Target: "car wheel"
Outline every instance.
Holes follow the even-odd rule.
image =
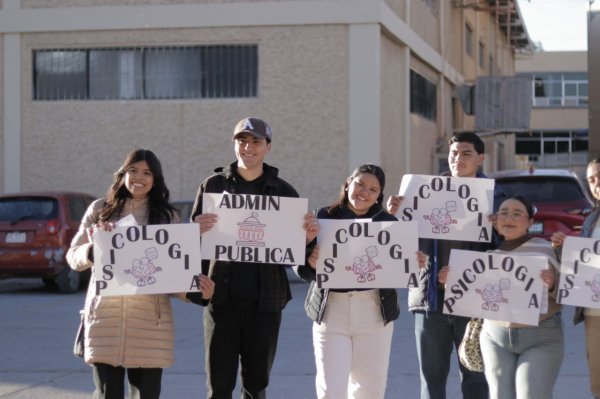
[[[66,266],[57,276],[55,281],[58,287],[59,292],[66,293],[73,293],[78,291],[80,286],[81,280],[80,273]]]

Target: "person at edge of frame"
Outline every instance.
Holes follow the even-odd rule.
[[[588,364],[590,388],[595,399],[600,399],[600,309],[592,308],[576,307],[574,315],[574,325],[584,321],[587,360]],[[588,163],[586,174],[589,189],[596,202],[594,210],[586,216],[581,229],[580,237],[600,239],[600,206],[598,206],[600,199],[600,159],[597,158],[592,160]],[[555,232],[551,237],[552,244],[556,251],[560,254],[566,235],[561,232]]]

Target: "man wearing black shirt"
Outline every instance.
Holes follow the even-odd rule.
[[[215,283],[215,291],[204,313],[205,365],[207,376],[207,399],[230,399],[236,383],[239,362],[241,365],[241,399],[266,398],[266,390],[276,350],[282,310],[291,298],[291,294],[286,271],[282,265],[212,260],[203,262],[203,272],[208,273]],[[214,174],[205,180],[199,188],[191,217],[193,221],[200,224],[201,233],[208,231],[217,224],[217,215],[202,213],[202,197],[204,193],[229,193],[263,195],[287,197],[298,197],[296,190],[288,183],[278,177],[278,169],[264,163],[264,157],[270,152],[272,135],[270,127],[263,120],[251,117],[242,120],[235,126],[233,138],[237,161],[228,166],[215,169]],[[306,216],[304,226],[310,234],[310,241],[316,236],[314,216]]]

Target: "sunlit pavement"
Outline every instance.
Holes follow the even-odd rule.
[[[90,398],[93,390],[91,368],[72,355],[72,345],[78,321],[78,311],[84,303],[84,292],[68,296],[45,288],[40,280],[9,279],[0,281],[0,399],[58,398],[73,399]],[[303,306],[307,285],[294,279],[292,283],[293,299],[285,310],[276,360],[272,372],[268,395],[271,399],[305,399],[314,397],[314,363],[311,339],[311,322],[304,313]],[[162,397],[167,399],[190,398],[205,398],[205,382],[201,307],[173,299],[176,325],[176,364],[164,372]],[[418,363],[414,344],[413,317],[406,309],[406,290],[399,290],[402,316],[396,321],[390,363],[386,398],[419,398]],[[556,399],[573,399],[590,398],[588,385],[582,324],[575,327],[571,323],[573,310],[570,306],[564,311],[565,329],[565,357],[554,393]],[[461,398],[457,369],[454,365],[448,383],[448,399]]]

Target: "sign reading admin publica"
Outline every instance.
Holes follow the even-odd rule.
[[[196,276],[201,273],[200,234],[198,224],[167,224],[169,225],[126,226],[116,227],[111,231],[98,230],[93,234],[94,250],[94,271],[96,282],[96,295],[116,295],[156,294],[200,291]]]
[[[212,213],[218,215],[217,225],[202,235],[202,255],[204,259],[209,259],[242,262],[294,265],[305,262],[306,240],[306,233],[303,227],[304,217],[308,208],[308,200],[303,198],[296,198],[242,194],[218,193],[203,193],[203,213]]]

